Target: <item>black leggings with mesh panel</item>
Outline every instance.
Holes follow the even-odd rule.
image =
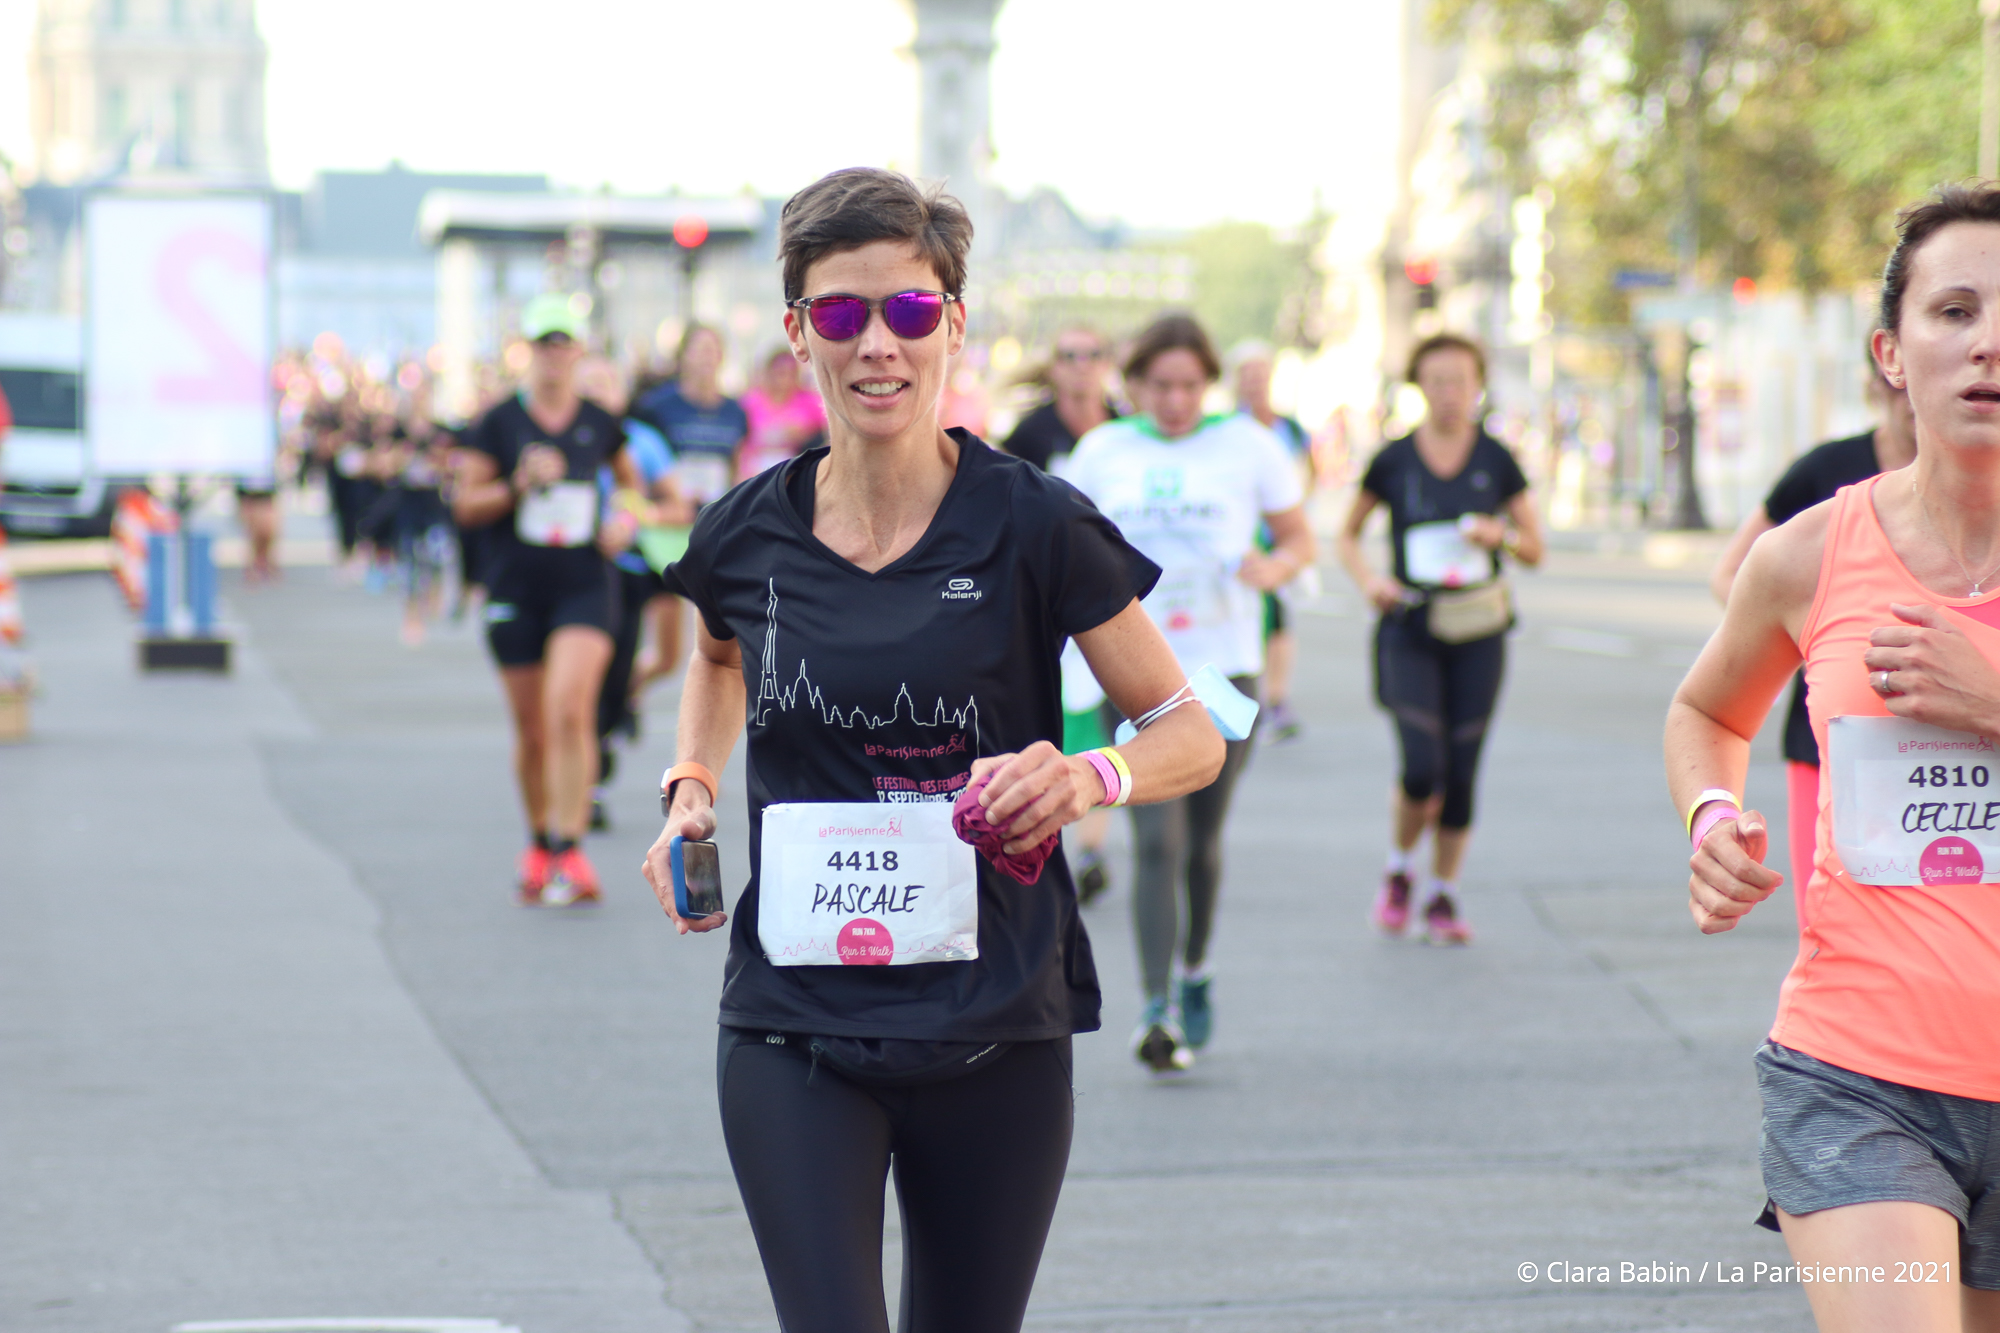
[[[1383,615],[1377,624],[1374,659],[1376,698],[1393,717],[1401,754],[1401,789],[1412,802],[1423,802],[1442,792],[1439,827],[1456,831],[1471,827],[1475,779],[1481,750],[1498,697],[1505,664],[1505,634],[1452,645],[1431,637],[1423,608]]]

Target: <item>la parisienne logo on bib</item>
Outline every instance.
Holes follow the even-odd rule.
[[[960,577],[949,580],[942,594],[943,600],[980,600],[983,596],[983,591],[977,589],[973,579]]]

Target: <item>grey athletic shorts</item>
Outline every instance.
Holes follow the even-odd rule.
[[[1768,1200],[1758,1224],[1778,1230],[1774,1207],[1796,1216],[1847,1204],[1912,1200],[1950,1212],[1960,1222],[1962,1281],[1971,1287],[2000,1291],[2000,1104],[1901,1085],[1833,1066],[1796,1050],[1766,1040],[1753,1057],[1763,1108],[1760,1158]]]

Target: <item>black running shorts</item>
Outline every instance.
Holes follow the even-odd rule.
[[[1758,1224],[1778,1229],[1772,1205],[1793,1216],[1864,1202],[1905,1201],[1931,1205],[1951,1214],[1961,1223],[1962,1282],[1973,1289],[2000,1290],[2000,1104],[1897,1084],[1834,1066],[1769,1040],[1758,1049],[1754,1060],[1763,1109],[1760,1158],[1769,1201]]]
[[[584,626],[600,630],[608,637],[616,636],[620,604],[615,567],[600,561],[595,570],[560,579],[499,576],[489,588],[484,614],[489,648],[501,667],[530,666],[542,662],[547,640],[559,627]]]

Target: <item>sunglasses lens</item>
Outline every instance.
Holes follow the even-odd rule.
[[[810,323],[820,336],[830,341],[846,341],[858,336],[866,325],[869,311],[867,303],[859,298],[849,297],[829,297],[815,300],[809,308]]]
[[[945,305],[945,298],[938,293],[905,292],[890,296],[883,303],[884,319],[890,330],[899,338],[916,339],[928,336],[939,324]]]

